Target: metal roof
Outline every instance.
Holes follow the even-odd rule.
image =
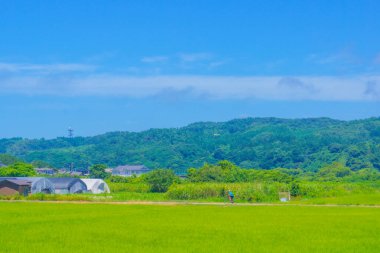
[[[87,186],[87,190],[95,194],[102,193],[107,192],[105,193],[110,193],[110,190],[107,184],[104,180],[100,179],[81,179],[86,185]]]
[[[80,182],[79,183],[84,185],[85,186],[86,186],[84,182],[81,180],[77,178],[49,178],[49,179],[54,185],[56,190],[57,189],[62,189],[69,188],[76,183]]]
[[[12,183],[16,185],[23,186],[31,186],[31,182],[25,180],[13,179],[3,179],[5,180],[1,180],[0,182],[7,181]]]
[[[120,165],[122,166],[117,166],[117,167],[112,170],[114,171],[141,171],[150,170],[150,169],[143,165]]]

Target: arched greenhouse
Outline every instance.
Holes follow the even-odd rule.
[[[18,179],[24,180],[30,182],[31,182],[31,192],[32,194],[39,193],[55,194],[55,189],[54,185],[50,180],[49,178],[39,177],[18,177]]]
[[[87,188],[88,191],[95,194],[104,193],[110,193],[110,190],[107,184],[104,180],[100,179],[82,179],[82,181],[86,184]]]
[[[85,183],[80,179],[76,178],[49,178],[49,179],[53,184],[55,188],[55,193],[58,194],[67,194],[82,193],[87,191],[87,187]]]

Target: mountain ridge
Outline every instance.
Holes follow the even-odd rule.
[[[79,168],[84,168],[96,163],[104,163],[111,167],[121,164],[144,164],[152,168],[160,168],[164,167],[182,171],[190,167],[200,166],[207,162],[213,163],[219,160],[227,159],[243,167],[269,169],[278,167],[291,168],[301,168],[307,170],[317,170],[324,164],[339,160],[354,170],[366,167],[380,168],[380,118],[375,117],[367,119],[353,120],[338,120],[325,117],[316,118],[290,119],[269,117],[265,118],[251,118],[235,119],[224,122],[195,122],[183,127],[175,128],[153,128],[139,132],[115,131],[88,137],[59,137],[52,139],[36,139],[16,138],[0,139],[0,153],[7,153],[23,159],[29,162],[40,160],[50,163],[55,167],[64,167],[73,162]]]

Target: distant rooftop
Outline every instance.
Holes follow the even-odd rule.
[[[150,171],[150,169],[143,165],[123,165],[121,166],[117,166],[116,168],[112,169],[112,174],[114,175],[127,176],[136,175],[140,175],[146,173]]]
[[[122,166],[117,166],[117,167],[113,169],[113,171],[118,170],[124,170],[137,171],[141,171],[150,170],[150,169],[143,165],[120,165]]]

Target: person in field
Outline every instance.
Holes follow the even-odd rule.
[[[228,197],[230,201],[230,203],[234,203],[234,195],[232,191],[230,190],[228,190]]]

